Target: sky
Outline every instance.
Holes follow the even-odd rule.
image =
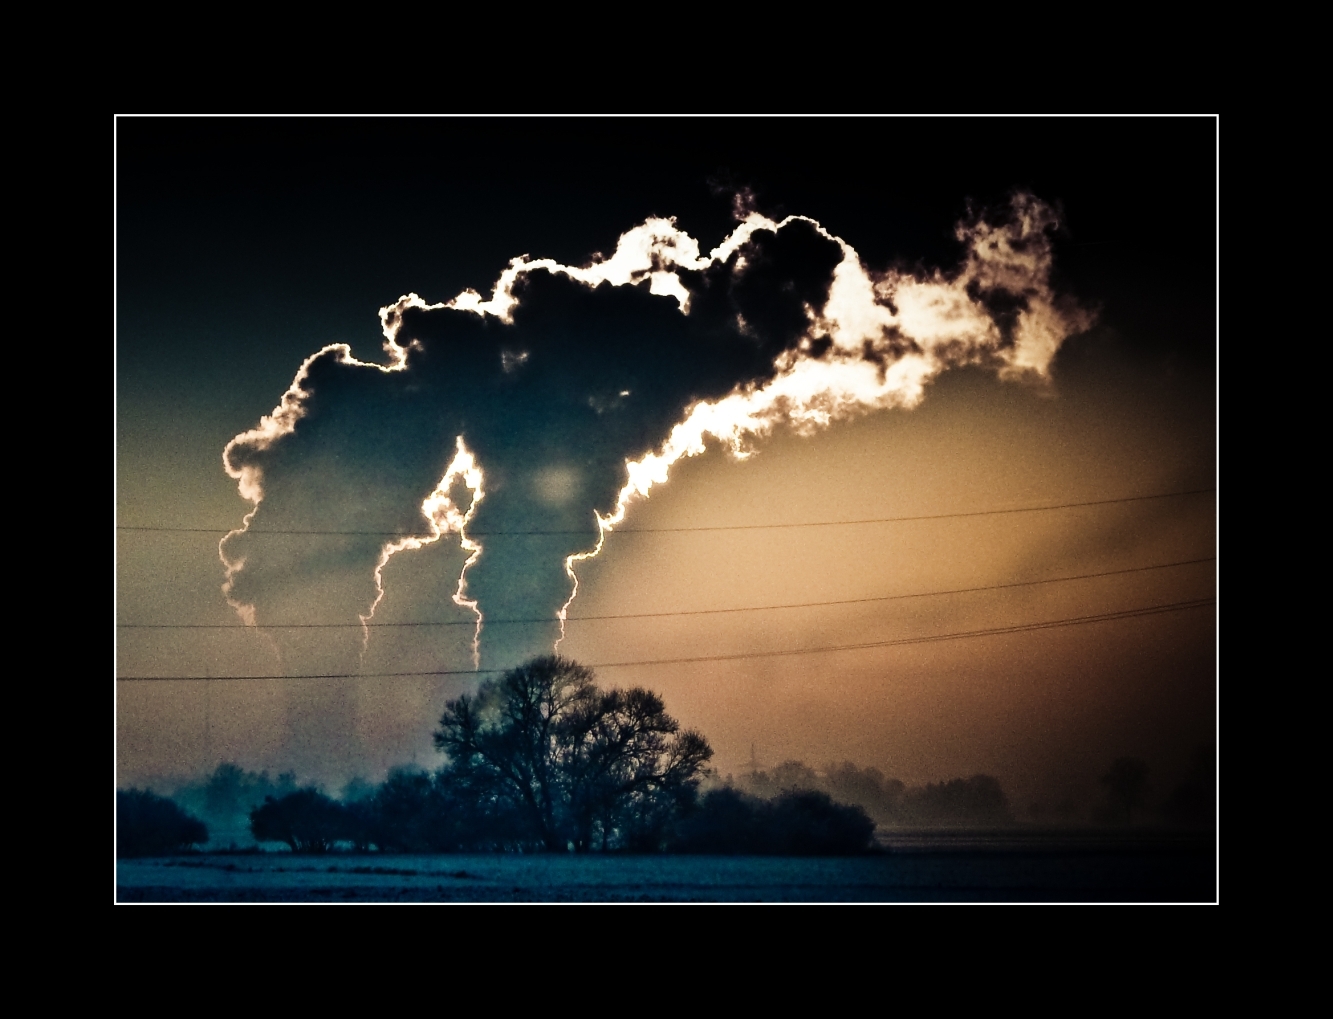
[[[720,774],[759,763],[852,761],[916,784],[983,772],[998,776],[1020,811],[1087,796],[1114,757],[1142,756],[1163,791],[1216,736],[1216,122],[1211,118],[287,119],[121,118],[116,121],[115,737],[118,784],[162,783],[204,773],[225,759],[336,786],[401,764],[436,765],[430,735],[446,700],[529,656],[557,651],[597,668],[600,683],[657,690],[675,717],[709,737]]]

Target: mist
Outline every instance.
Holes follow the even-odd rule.
[[[355,775],[375,785],[397,766],[435,767],[430,734],[444,703],[509,665],[554,648],[596,667],[608,683],[658,689],[683,723],[710,734],[720,774],[743,772],[752,742],[772,761],[852,761],[914,789],[992,775],[1018,820],[1074,802],[1091,819],[1112,760],[1141,759],[1163,798],[1216,730],[1214,586],[1216,446],[1209,191],[1204,143],[1184,129],[953,124],[935,130],[895,121],[889,133],[917,158],[889,167],[711,146],[633,142],[629,127],[579,128],[548,175],[519,136],[455,150],[456,136],[399,124],[391,160],[359,160],[337,130],[297,136],[227,128],[201,149],[166,123],[125,135],[118,331],[117,747],[122,785],[205,776],[223,761],[337,791]],[[1093,616],[1107,621],[983,637],[947,636]],[[1109,618],[1159,604],[1178,607],[1155,616]],[[1162,169],[1150,182],[1133,170],[1145,158]],[[840,127],[838,151],[867,153]]]

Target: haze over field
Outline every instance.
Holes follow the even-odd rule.
[[[1109,761],[1127,754],[1147,760],[1165,788],[1185,773],[1215,730],[1214,126],[1212,121],[819,121],[842,158],[791,149],[811,121],[641,121],[118,121],[118,676],[190,678],[116,684],[119,784],[203,774],[225,760],[338,785],[404,763],[437,764],[429,739],[444,703],[490,673],[551,649],[596,667],[601,684],[650,687],[683,724],[707,734],[722,774],[760,760],[855,761],[915,785],[979,773],[999,776],[1015,805],[1091,796]],[[889,140],[928,157],[890,164],[868,158]]]

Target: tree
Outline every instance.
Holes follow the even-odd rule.
[[[546,850],[609,848],[659,849],[664,846],[670,819],[683,803],[692,801],[712,751],[703,736],[691,730],[682,731],[657,695],[641,688],[602,691],[593,682],[592,670],[556,655],[536,658],[479,687],[477,694],[448,701],[434,743],[450,762],[442,779],[472,786],[481,795],[516,812],[534,844]]]
[[[784,792],[794,790],[816,790],[820,784],[819,776],[814,770],[800,761],[788,760],[776,766],[771,772],[753,771],[747,778],[748,791],[752,794],[766,799],[770,799]]]
[[[133,789],[116,793],[116,844],[118,858],[182,852],[208,841],[208,830],[202,822],[186,812],[171,800],[157,795],[149,790]]]
[[[257,773],[245,770],[233,762],[221,762],[205,780],[179,787],[171,797],[186,810],[197,815],[206,822],[215,842],[244,840],[248,834],[249,813],[263,803],[266,796],[281,797],[296,790],[298,785],[293,774],[285,773],[272,780],[267,771]]]
[[[267,796],[264,803],[249,814],[251,831],[257,841],[285,841],[293,851],[326,852],[337,841],[357,841],[352,819],[345,807],[313,788],[304,788],[277,799]]]
[[[837,802],[861,806],[872,817],[882,822],[896,821],[901,817],[907,790],[905,784],[900,779],[886,779],[882,772],[872,767],[861,769],[851,762],[826,766],[823,787]]]
[[[1148,767],[1141,759],[1122,757],[1113,762],[1107,774],[1101,776],[1100,781],[1107,789],[1114,813],[1128,823],[1132,821],[1134,812],[1143,806],[1146,799]]]
[[[366,808],[367,841],[374,842],[381,851],[417,853],[454,850],[458,848],[452,832],[452,813],[443,802],[436,784],[428,773],[416,769],[396,768],[391,771],[383,784],[368,798],[351,806]]]
[[[1006,797],[997,778],[983,774],[977,774],[967,779],[957,778],[911,790],[906,796],[907,816],[916,823],[931,824],[1006,824],[1012,820]]]

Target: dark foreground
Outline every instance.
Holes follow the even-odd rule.
[[[118,861],[116,899],[125,902],[1216,902],[1213,843],[1176,838],[1095,838],[974,835],[950,836],[887,836],[883,855],[850,858],[516,855],[294,855],[290,853],[212,854]]]

